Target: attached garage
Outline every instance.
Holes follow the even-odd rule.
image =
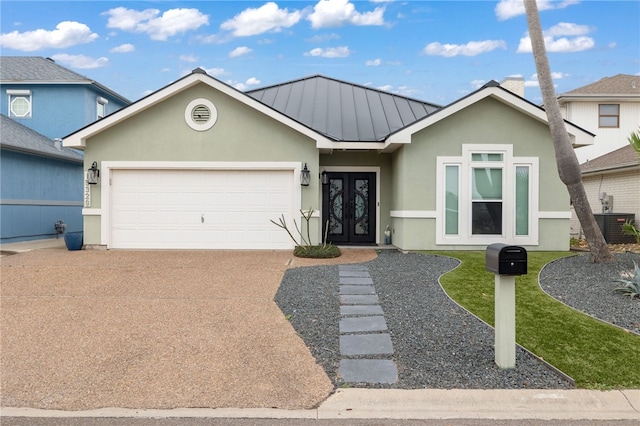
[[[110,240],[106,245],[110,248],[145,249],[288,249],[292,247],[292,242],[284,231],[270,222],[284,214],[288,222],[292,223],[294,211],[298,210],[299,202],[296,198],[294,168],[268,170],[187,168],[110,168],[109,173],[110,188],[102,195],[108,199],[109,215],[107,234]]]

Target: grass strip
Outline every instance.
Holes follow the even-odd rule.
[[[546,263],[571,254],[564,252],[528,252],[528,274],[516,278],[516,342],[574,378],[578,387],[593,389],[629,389],[640,388],[640,370],[638,362],[640,358],[640,336],[602,322],[566,306],[542,291],[538,283],[539,272]],[[489,324],[494,326],[494,274],[485,270],[485,251],[457,252],[428,252],[457,258],[462,262],[461,266],[441,277],[442,286],[450,297]]]

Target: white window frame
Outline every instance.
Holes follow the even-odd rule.
[[[462,144],[462,156],[451,157],[447,156],[437,157],[436,232],[436,245],[486,245],[498,242],[522,245],[538,245],[539,158],[535,157],[513,157],[513,146],[509,144]],[[472,168],[503,168],[502,235],[472,235]],[[516,205],[515,190],[516,192],[515,177],[516,168],[522,166],[529,167],[528,222],[528,235],[516,235],[515,209]],[[446,201],[445,197],[446,187],[445,176],[446,166],[458,166],[459,173],[458,182],[458,235],[446,234]],[[483,162],[471,160],[473,153],[497,153],[503,155],[503,161],[489,161]]]
[[[14,118],[18,118],[23,119],[32,117],[32,95],[31,90],[7,90],[8,100],[8,111],[9,117]],[[13,110],[12,104],[15,99],[23,98],[27,101],[28,105],[28,109],[25,115],[21,115],[15,114]]]
[[[107,109],[108,100],[104,98],[99,96],[96,100],[96,119],[99,120],[103,118],[107,115],[106,109]]]

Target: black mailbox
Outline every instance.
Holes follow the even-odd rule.
[[[501,243],[496,243],[488,246],[486,250],[486,269],[489,271],[499,275],[522,275],[527,274],[527,253],[524,248],[517,246],[513,246]]]

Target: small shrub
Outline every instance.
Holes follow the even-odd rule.
[[[621,279],[614,280],[616,282],[620,282],[626,285],[625,286],[614,289],[614,291],[630,296],[632,299],[636,297],[640,298],[640,269],[634,260],[634,275],[631,280]]]
[[[296,246],[294,249],[294,256],[304,258],[332,258],[339,257],[341,253],[340,249],[336,246],[331,244],[323,244],[325,245],[303,246]]]
[[[637,244],[640,244],[640,229],[638,229],[635,225],[634,227],[634,222],[630,220],[627,220],[622,226],[622,233],[625,235],[630,235],[634,236],[635,239]]]

